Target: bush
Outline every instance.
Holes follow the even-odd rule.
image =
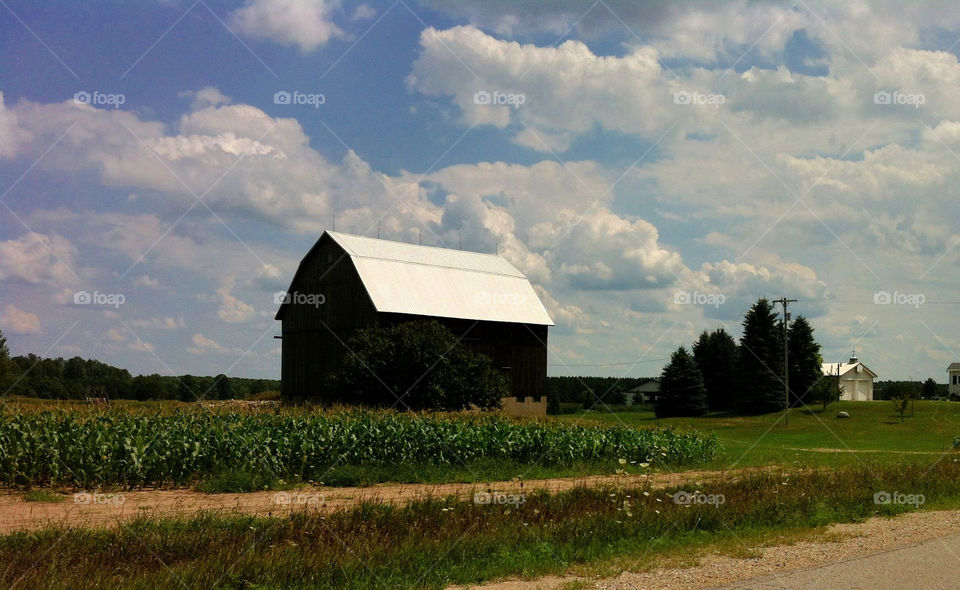
[[[505,379],[494,367],[492,360],[485,355],[474,353],[461,344],[460,340],[444,326],[435,320],[407,322],[388,327],[374,326],[360,330],[349,342],[350,355],[345,358],[343,370],[335,380],[334,387],[340,402],[374,407],[408,409],[416,411],[427,410],[455,411],[467,409],[473,406],[483,409],[500,408],[501,398],[511,395]]]

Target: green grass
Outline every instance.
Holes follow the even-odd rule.
[[[65,501],[68,497],[65,495],[51,490],[41,489],[36,489],[25,492],[23,496],[24,501],[28,502],[59,503]]]
[[[902,424],[890,401],[840,402],[832,404],[826,412],[820,413],[820,406],[792,410],[786,425],[781,413],[756,416],[733,416],[715,413],[696,418],[673,418],[657,420],[652,411],[617,413],[590,412],[557,417],[564,422],[616,424],[638,427],[653,426],[672,426],[682,430],[689,428],[715,435],[724,448],[716,460],[706,463],[703,467],[712,468],[747,467],[777,464],[833,467],[847,465],[859,465],[867,459],[888,463],[910,463],[929,464],[939,460],[942,453],[953,453],[953,437],[960,434],[960,403],[941,401],[916,401],[914,415],[908,414]],[[832,449],[844,452],[830,453],[794,449]],[[850,414],[850,419],[837,419],[836,414],[842,410]]]
[[[667,557],[696,555],[706,550],[750,552],[744,541],[787,539],[809,534],[827,523],[859,521],[874,515],[892,515],[911,510],[911,506],[875,504],[873,495],[882,490],[926,495],[926,507],[955,507],[960,501],[960,463],[946,460],[927,472],[918,466],[871,465],[871,469],[801,470],[725,478],[698,486],[701,492],[724,496],[722,504],[681,506],[672,501],[676,489],[657,490],[646,487],[596,489],[582,488],[556,494],[532,493],[517,505],[477,504],[452,498],[419,501],[400,507],[368,502],[350,511],[326,514],[304,511],[283,519],[213,513],[187,519],[142,518],[110,529],[50,528],[0,537],[0,588],[18,582],[18,588],[154,588],[161,587],[210,588],[443,588],[452,583],[475,583],[510,576],[531,578],[553,573],[604,573],[614,564],[619,568],[648,567]],[[54,546],[55,558],[37,559]]]

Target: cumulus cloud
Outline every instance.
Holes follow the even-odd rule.
[[[231,26],[251,37],[269,39],[281,44],[298,46],[302,52],[309,52],[325,45],[332,39],[348,39],[349,35],[333,22],[332,15],[339,7],[339,1],[319,0],[254,0],[243,7],[230,14],[227,20]],[[356,14],[361,18],[369,18],[359,6]]]
[[[218,310],[218,317],[227,322],[232,323],[238,323],[247,321],[255,316],[255,309],[250,305],[242,301],[230,293],[230,287],[226,286],[219,288],[216,292],[220,302],[220,306]]]
[[[73,271],[77,250],[69,240],[57,234],[48,235],[36,233],[26,233],[17,238],[0,242],[0,281],[20,281],[33,284],[61,284],[73,282],[77,278]]]
[[[24,311],[16,307],[12,304],[7,304],[0,315],[0,324],[5,332],[16,334],[35,334],[41,332],[41,324],[38,316],[32,313]]]
[[[243,351],[238,349],[225,347],[218,342],[205,336],[201,333],[195,333],[191,340],[194,346],[186,348],[189,353],[198,355],[209,354],[238,354]]]

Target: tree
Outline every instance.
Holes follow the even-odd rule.
[[[707,412],[707,395],[702,376],[693,357],[682,345],[672,355],[670,361],[663,371],[661,376],[659,396],[655,411],[657,417],[685,416],[700,416]]]
[[[782,329],[772,305],[767,299],[761,297],[750,309],[742,322],[743,332],[740,342],[737,367],[738,392],[736,405],[742,413],[757,414],[772,412],[784,409],[785,404],[782,381],[780,377],[783,373]]]
[[[344,365],[333,386],[337,401],[377,407],[395,407],[414,410],[462,410],[475,406],[483,409],[498,408],[501,398],[511,395],[506,380],[487,356],[470,351],[445,326],[434,320],[408,322],[386,327],[374,326],[359,330],[349,341],[350,354],[345,358]]]
[[[711,333],[704,331],[693,347],[693,356],[702,375],[707,395],[707,406],[712,411],[723,410],[732,408],[736,388],[735,377],[735,371],[737,360],[737,345],[735,340],[721,327]]]
[[[814,329],[802,315],[797,317],[789,327],[788,332],[789,362],[789,380],[791,400],[791,405],[804,404],[815,399],[816,395],[812,393],[815,386],[822,378],[822,358],[820,354],[820,346],[813,337]]]
[[[922,397],[925,399],[931,399],[938,396],[938,385],[934,378],[927,378],[924,382],[922,388]]]
[[[178,381],[178,398],[180,401],[189,402],[200,400],[199,390],[197,385],[196,378],[188,374],[180,377]]]
[[[904,415],[906,410],[908,406],[908,398],[899,395],[891,398],[892,403],[893,401],[895,411],[899,413],[901,423],[905,422],[904,421]]]
[[[218,374],[215,378],[216,399],[221,400],[234,399],[234,390],[230,379],[224,374]]]
[[[0,395],[6,394],[16,381],[20,373],[19,367],[10,357],[5,338],[0,330]]]
[[[835,375],[826,375],[821,378],[814,387],[812,401],[818,401],[822,404],[822,408],[825,413],[829,405],[839,400],[842,394],[839,384],[839,376]]]

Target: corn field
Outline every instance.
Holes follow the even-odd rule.
[[[300,412],[263,413],[183,411],[145,415],[114,410],[96,413],[76,411],[0,412],[0,485],[147,486],[185,485],[222,470],[266,473],[289,480],[320,481],[330,468],[340,465],[373,465],[420,464],[459,465],[482,458],[505,459],[523,463],[562,466],[576,463],[629,461],[662,464],[696,463],[713,459],[720,448],[715,438],[691,432],[677,432],[670,429],[641,429],[520,422],[497,416],[412,415],[357,411],[315,414]]]

